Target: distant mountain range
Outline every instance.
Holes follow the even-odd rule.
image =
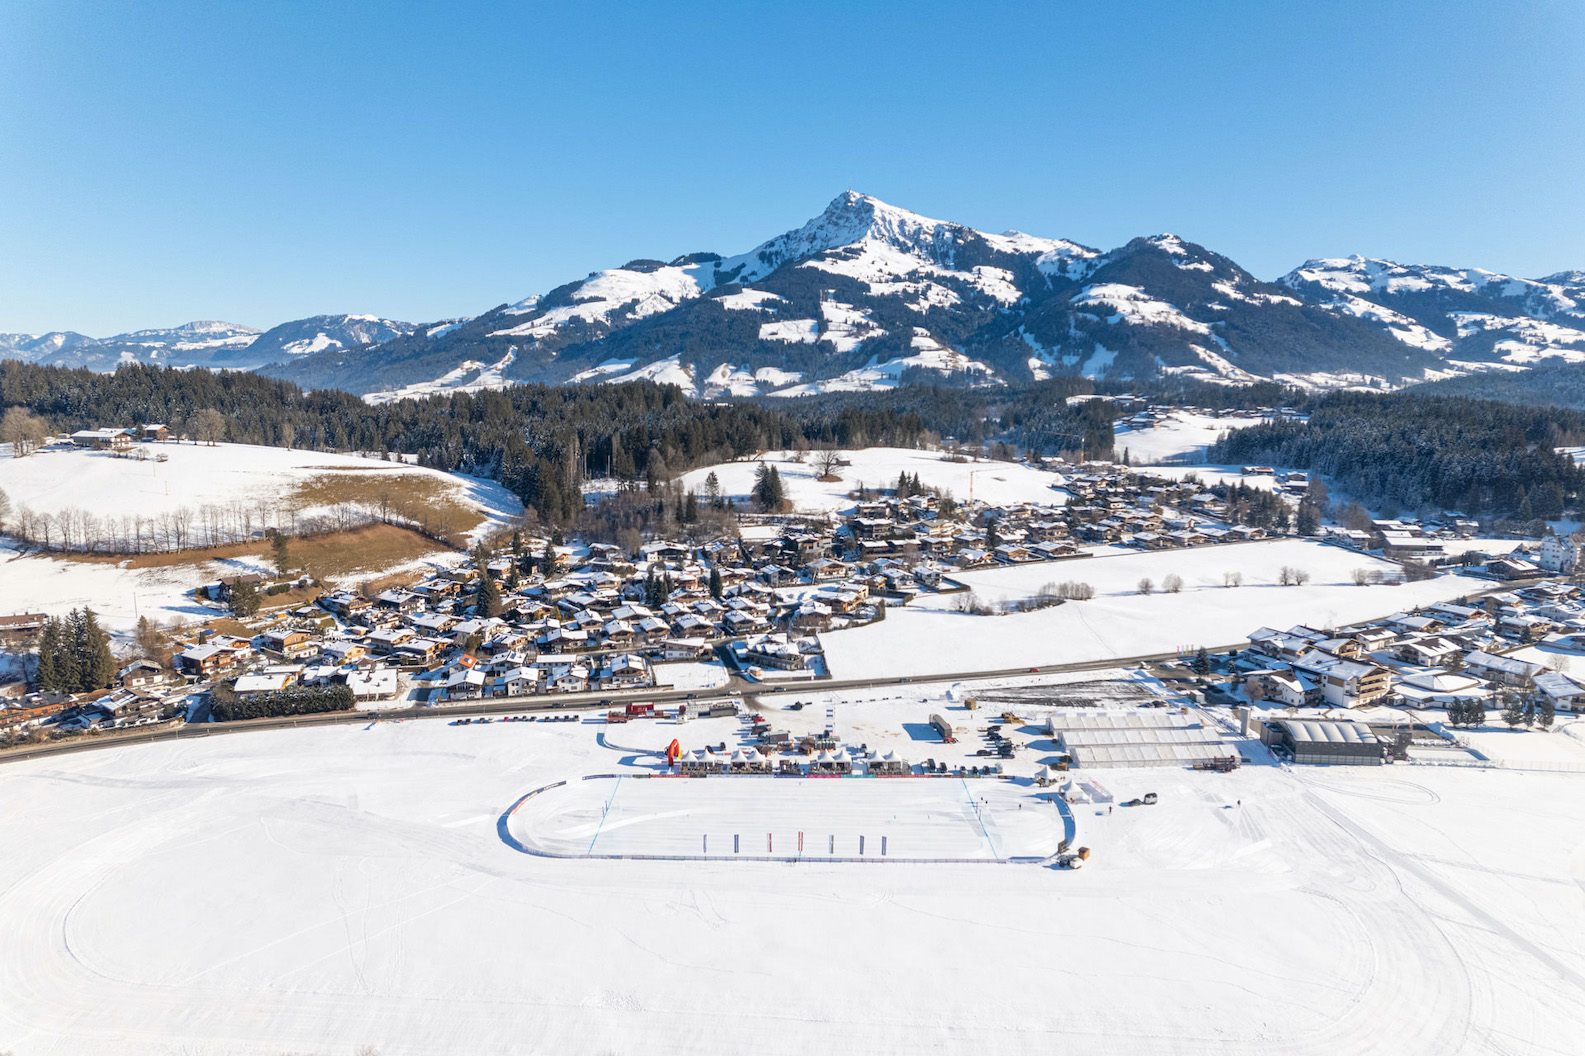
[[[810,393],[882,389],[915,379],[994,386],[1072,373],[1131,380],[1170,373],[1232,383],[1268,378],[1309,387],[1396,386],[1491,371],[1523,371],[1536,365],[1585,361],[1585,272],[1566,272],[1533,281],[1489,272],[1352,257],[1308,261],[1273,283],[1262,282],[1227,258],[1170,234],[1138,238],[1109,251],[1013,231],[994,235],[910,212],[848,191],[808,223],[734,257],[698,252],[666,261],[641,259],[465,319],[416,325],[362,316],[322,316],[284,324],[264,333],[214,322],[95,340],[78,334],[0,335],[0,355],[107,370],[126,360],[258,370],[312,387],[340,387],[377,400],[530,381],[603,384],[645,377],[675,383],[696,396]]]
[[[175,366],[250,369],[288,362],[293,358],[338,349],[380,344],[413,332],[415,325],[364,315],[324,315],[285,323],[262,332],[250,327],[218,321],[197,321],[166,329],[142,330],[99,339],[66,330],[37,335],[0,334],[0,358],[15,358],[43,364],[111,371],[125,361]]]

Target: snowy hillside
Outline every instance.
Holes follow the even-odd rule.
[[[522,509],[519,501],[499,485],[405,464],[352,456],[251,445],[162,443],[139,445],[138,451],[152,456],[144,460],[51,445],[23,459],[0,454],[0,486],[16,510],[53,515],[79,510],[111,524],[129,516],[153,520],[186,508],[192,523],[192,545],[205,544],[206,511],[246,509],[250,531],[276,525],[291,530],[325,514],[338,498],[336,488],[322,485],[328,479],[345,479],[363,493],[369,480],[388,480],[395,490],[411,491],[422,482],[437,482],[477,515],[473,535],[497,528]]]
[[[255,367],[288,360],[295,357],[368,345],[377,345],[414,332],[418,328],[415,324],[366,315],[324,315],[283,323],[266,331],[245,347],[216,357],[214,365]]]
[[[1310,260],[1279,280],[1283,285],[1330,308],[1356,315],[1407,347],[1432,353],[1444,361],[1437,377],[1490,370],[1524,369],[1545,361],[1574,362],[1585,360],[1585,287],[1581,272],[1562,272],[1537,281],[1479,269],[1401,264],[1390,260],[1356,257]]]

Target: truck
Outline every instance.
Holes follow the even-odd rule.
[[[649,702],[643,703],[630,703],[625,706],[625,714],[629,717],[654,717],[655,704]]]
[[[939,714],[932,713],[929,720],[930,724],[941,736],[943,743],[956,743],[955,732],[950,724]]]

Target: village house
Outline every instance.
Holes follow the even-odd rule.
[[[345,683],[353,695],[355,701],[359,703],[381,702],[395,699],[399,691],[398,673],[394,670],[384,667],[348,673]]]
[[[171,674],[157,662],[147,659],[138,659],[121,668],[117,676],[118,684],[124,688],[135,689],[157,684],[166,680]]]
[[[133,437],[130,431],[123,429],[106,429],[80,430],[70,435],[69,439],[74,446],[91,450],[107,450],[118,451],[130,449],[133,443]]]
[[[257,636],[254,641],[256,648],[284,659],[298,659],[314,655],[320,650],[313,635],[304,630],[285,628],[265,632]]]
[[[36,644],[49,618],[46,613],[24,613],[0,616],[0,646],[19,647],[28,647]]]
[[[1547,669],[1542,664],[1494,654],[1479,650],[1475,650],[1466,654],[1464,661],[1464,670],[1470,674],[1501,685],[1518,686],[1535,679]]]

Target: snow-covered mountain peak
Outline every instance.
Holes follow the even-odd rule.
[[[943,250],[948,251],[969,229],[943,221],[928,218],[891,205],[869,195],[846,191],[836,197],[819,216],[797,229],[777,236],[745,254],[722,261],[714,267],[716,276],[722,282],[752,282],[769,275],[784,264],[841,249],[868,244],[892,249],[927,260],[937,260]]]

